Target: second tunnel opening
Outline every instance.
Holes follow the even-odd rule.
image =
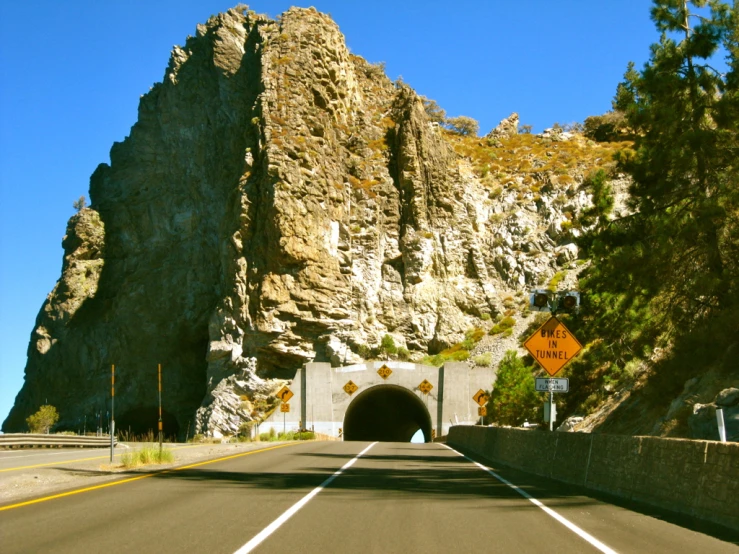
[[[425,442],[430,442],[432,425],[431,418],[425,404],[411,390],[395,385],[377,385],[361,393],[352,401],[347,410],[344,421],[344,440],[357,441],[409,442],[415,433],[420,429],[423,433]]]

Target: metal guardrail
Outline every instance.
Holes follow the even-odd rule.
[[[45,447],[103,447],[110,446],[110,435],[94,436],[86,436],[43,434],[4,434],[0,436],[0,448],[22,448]],[[114,444],[117,444],[117,439],[114,439]]]

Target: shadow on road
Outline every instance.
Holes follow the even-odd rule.
[[[387,501],[388,495],[397,495],[398,501],[420,496],[431,498],[468,498],[472,497],[504,499],[501,510],[535,510],[539,509],[510,488],[460,457],[441,454],[421,456],[416,455],[366,455],[329,485],[331,493],[362,491],[365,503],[375,500]],[[583,508],[605,502],[739,545],[739,533],[727,528],[690,517],[544,478],[513,469],[493,467],[492,469],[552,509],[577,507]],[[292,472],[259,472],[225,471],[209,467],[186,469],[171,469],[154,472],[154,479],[187,481],[212,487],[220,486],[248,490],[311,490],[322,483],[353,456],[348,454],[310,453],[294,452],[293,456],[338,460],[329,467],[313,467],[309,464]],[[59,471],[98,475],[109,474],[104,471],[65,470],[60,467]],[[141,471],[119,473],[121,478],[142,475]]]

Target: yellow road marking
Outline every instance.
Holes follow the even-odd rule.
[[[65,461],[49,462],[45,463],[4,469],[0,469],[0,473],[4,472],[48,466],[65,464],[102,459],[109,459],[109,453],[108,455]],[[171,448],[172,451],[187,448],[207,446],[209,445],[193,445]],[[119,456],[125,452],[119,452],[113,456]]]
[[[154,472],[139,476],[79,489],[22,502],[2,507],[0,507],[0,511],[3,511],[55,499],[118,485],[172,472],[236,458],[294,445],[300,444],[300,442],[295,442],[251,451],[197,463],[161,471]]]

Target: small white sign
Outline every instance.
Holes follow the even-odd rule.
[[[569,379],[565,378],[536,378],[535,390],[539,392],[549,392],[550,390],[553,392],[569,392]]]

